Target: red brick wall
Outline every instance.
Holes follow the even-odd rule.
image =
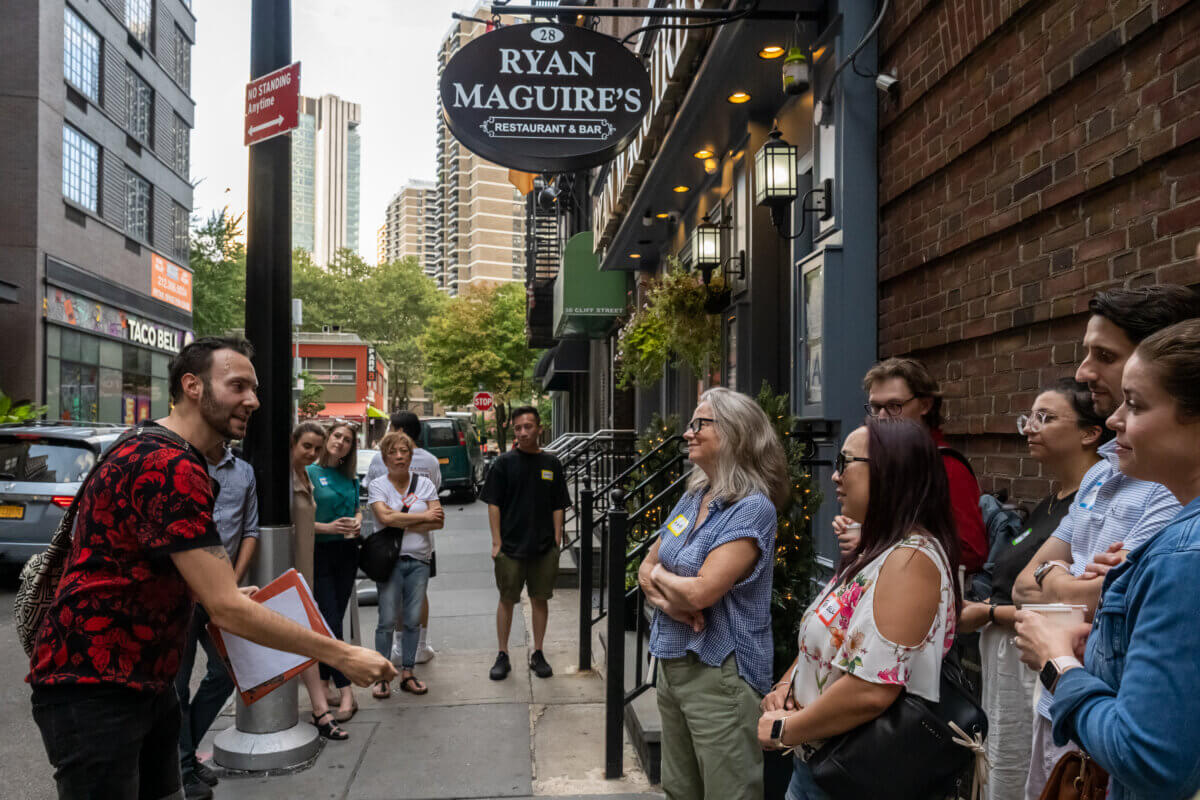
[[[899,96],[881,101],[879,169],[880,175],[879,345],[880,357],[907,354],[924,359],[943,382],[949,417],[946,433],[970,455],[985,491],[1007,486],[1019,499],[1034,500],[1049,489],[1013,426],[1042,385],[1072,372],[1078,360],[1087,300],[1099,288],[1157,282],[1200,283],[1200,0],[898,0],[883,25],[880,65],[900,78]]]

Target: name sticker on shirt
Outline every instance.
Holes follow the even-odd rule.
[[[543,480],[551,481],[554,479],[553,470],[542,470],[541,475]]]
[[[817,609],[817,618],[827,627],[839,616],[842,607],[842,603],[836,592],[831,592]]]
[[[1086,510],[1092,510],[1100,490],[1105,481],[1098,481],[1094,486],[1090,488],[1086,496],[1079,501],[1079,508]]]
[[[679,515],[668,524],[668,528],[674,536],[678,537],[685,531],[686,531],[690,521],[683,515]]]
[[[329,485],[327,477],[322,476],[318,478],[320,485],[324,486],[328,486]]]

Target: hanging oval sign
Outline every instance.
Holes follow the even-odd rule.
[[[501,27],[464,45],[446,64],[439,84],[443,113],[450,131],[467,149],[492,162],[518,170],[537,173],[566,172],[594,167],[611,160],[632,141],[650,102],[650,78],[639,60],[614,38],[584,28],[537,23]]]

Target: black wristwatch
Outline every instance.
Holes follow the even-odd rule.
[[[995,615],[998,603],[994,600],[990,601],[989,616],[989,623],[994,624],[996,623],[996,619]]]
[[[783,747],[782,738],[785,726],[786,718],[778,718],[773,721],[770,736],[771,740],[781,747]]]
[[[1043,686],[1050,692],[1054,692],[1062,674],[1072,668],[1084,666],[1073,656],[1065,656],[1048,660],[1044,665],[1040,673],[1040,680]]]

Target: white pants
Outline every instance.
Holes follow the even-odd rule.
[[[1054,744],[1051,732],[1051,721],[1035,713],[1033,727],[1031,761],[1028,780],[1025,789],[1025,800],[1038,800],[1054,767],[1061,758],[1069,752],[1080,748],[1071,741],[1066,746],[1060,747]]]
[[[987,752],[990,764],[989,778],[984,795],[985,800],[1019,800],[1023,795],[1030,769],[1033,722],[1033,693],[1037,675],[1020,662],[1020,652],[1013,642],[1013,635],[998,625],[990,625],[982,629],[980,643],[982,670],[982,705],[988,719]]]

